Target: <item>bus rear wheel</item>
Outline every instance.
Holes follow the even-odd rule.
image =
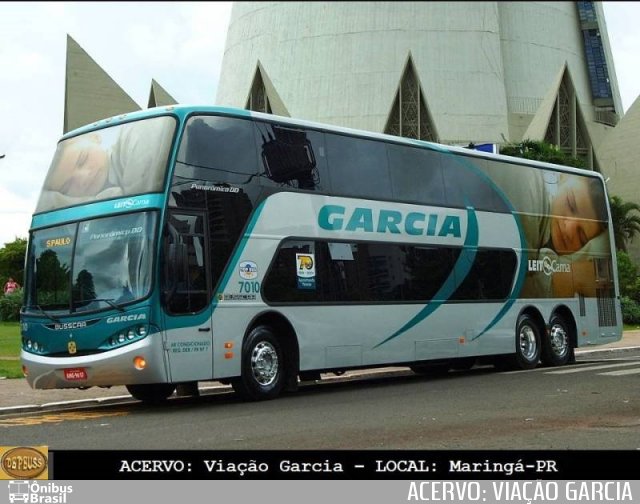
[[[243,345],[241,369],[241,376],[232,381],[233,388],[242,398],[255,401],[260,400],[272,399],[278,396],[282,390],[285,382],[284,375],[284,358],[281,345],[271,328],[267,326],[258,326],[250,332]]]
[[[516,346],[515,361],[517,367],[525,370],[530,369],[534,369],[537,365],[540,359],[541,351],[541,333],[538,325],[533,318],[526,314],[524,314],[519,317],[516,330]]]
[[[176,388],[175,384],[137,384],[135,385],[127,385],[126,387],[128,391],[134,398],[146,403],[153,404],[158,404],[166,401],[168,397],[172,395]]]
[[[569,326],[563,317],[559,315],[555,315],[551,318],[549,329],[543,342],[541,359],[544,364],[548,366],[561,366],[567,364],[570,360],[573,353],[573,346],[571,340],[571,334]]]

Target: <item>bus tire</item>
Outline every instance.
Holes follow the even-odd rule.
[[[270,327],[262,325],[253,329],[246,339],[243,345],[241,368],[241,376],[232,381],[233,389],[244,399],[256,401],[272,399],[278,396],[282,390],[285,382],[284,361],[281,344]]]
[[[546,334],[543,341],[541,359],[546,366],[561,366],[567,364],[571,359],[574,351],[572,342],[570,326],[561,315],[554,315],[549,324],[549,329]]]
[[[534,369],[538,364],[541,354],[541,332],[539,326],[532,317],[526,314],[522,314],[518,320],[516,328],[516,342],[515,363],[518,368],[523,370]]]
[[[126,387],[129,393],[136,399],[149,404],[159,404],[166,401],[168,397],[172,395],[176,388],[174,384],[165,383],[163,384],[143,384],[127,385]]]

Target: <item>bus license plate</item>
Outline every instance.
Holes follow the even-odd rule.
[[[64,370],[64,375],[66,380],[71,381],[78,381],[87,380],[87,374],[85,368],[69,368]]]

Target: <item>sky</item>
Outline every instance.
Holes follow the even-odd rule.
[[[231,2],[0,2],[0,156],[5,155],[0,160],[0,248],[17,237],[26,238],[41,186],[63,127],[66,38],[68,33],[103,70],[107,72],[134,101],[144,108],[148,102],[151,80],[155,80],[180,103],[214,104],[231,9]],[[637,61],[640,50],[640,2],[602,2],[623,106],[625,113],[640,94],[640,66]]]

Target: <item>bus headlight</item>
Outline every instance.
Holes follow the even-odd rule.
[[[101,349],[106,350],[117,348],[137,341],[145,337],[149,332],[147,325],[137,325],[136,326],[132,326],[123,329],[105,339],[100,347]],[[42,345],[40,345],[40,346],[42,350]]]

